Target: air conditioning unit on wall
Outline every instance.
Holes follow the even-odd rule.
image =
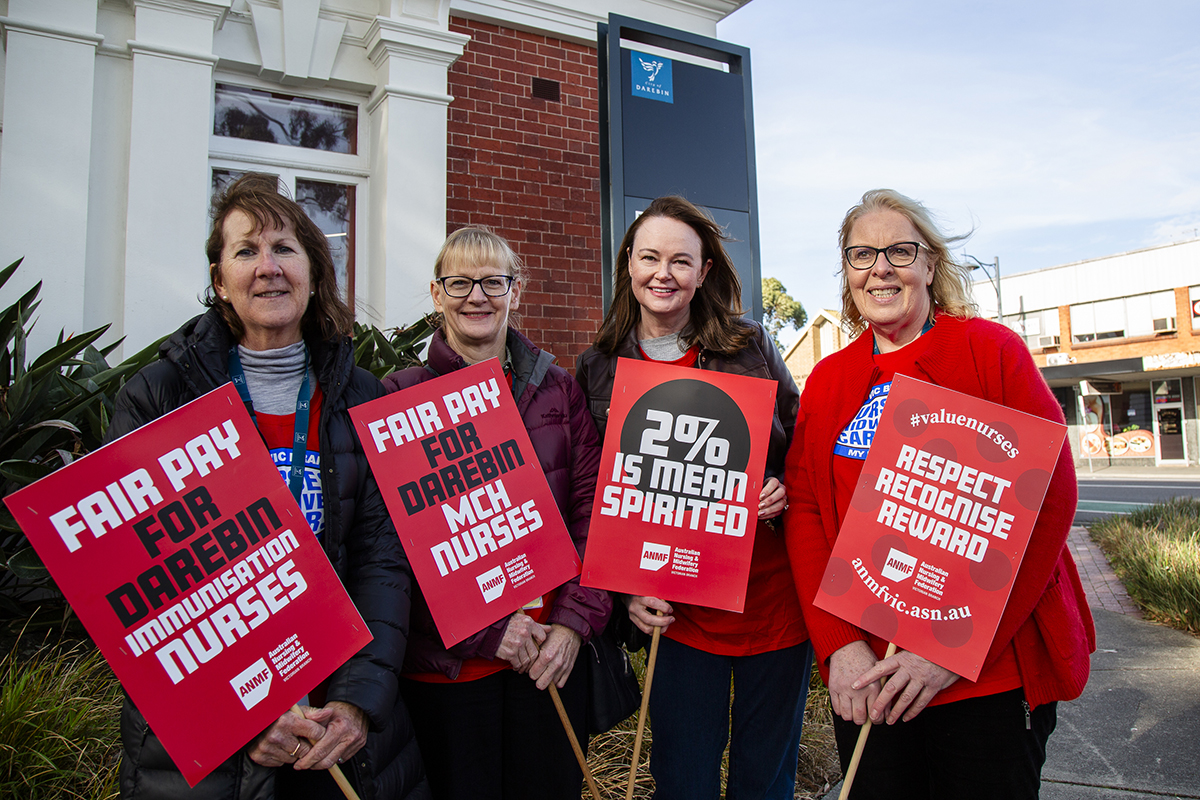
[[[1153,319],[1153,329],[1155,333],[1173,333],[1177,331],[1176,317]]]
[[[1056,347],[1060,345],[1060,337],[1056,335],[1046,335],[1044,336],[1039,336],[1037,340],[1038,346],[1041,348]]]

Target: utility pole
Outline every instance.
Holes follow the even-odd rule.
[[[963,254],[964,258],[969,259],[975,263],[970,267],[970,271],[977,269],[983,269],[985,274],[994,287],[997,299],[997,321],[1004,325],[1001,290],[999,257],[995,256],[994,263],[982,262],[975,257],[967,254]],[[988,267],[992,268],[992,273],[988,272]]]

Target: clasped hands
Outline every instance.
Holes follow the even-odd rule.
[[[899,651],[889,658],[880,661],[865,641],[859,640],[846,645],[833,653],[829,661],[829,690],[834,713],[860,726],[869,719],[875,723],[885,721],[890,725],[900,720],[911,721],[933,700],[937,693],[954,683],[960,676],[908,651]],[[881,679],[887,677],[887,682],[881,687]]]
[[[264,732],[252,740],[249,754],[252,760],[265,767],[278,767],[290,764],[296,769],[327,769],[353,756],[366,743],[368,724],[366,713],[354,705],[339,701],[331,701],[321,708],[301,706],[303,717],[290,710],[286,712]]]
[[[582,643],[581,637],[571,629],[559,624],[542,625],[524,613],[518,612],[510,617],[502,640],[495,657],[507,660],[516,672],[529,675],[536,683],[538,690],[545,690],[552,684],[559,688],[564,687],[571,673]]]

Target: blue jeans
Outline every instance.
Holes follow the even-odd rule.
[[[727,742],[730,747],[726,800],[791,800],[793,794],[801,729],[811,667],[812,653],[810,642],[754,656],[725,656],[711,654],[663,637],[660,644],[649,704],[652,729],[650,768],[656,784],[655,800],[718,800],[720,796],[720,765]],[[732,684],[732,728],[730,714],[731,680]]]

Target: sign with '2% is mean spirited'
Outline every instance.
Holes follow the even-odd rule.
[[[775,381],[620,358],[617,367],[581,584],[628,594],[645,595],[739,612],[743,611],[776,393]]]

